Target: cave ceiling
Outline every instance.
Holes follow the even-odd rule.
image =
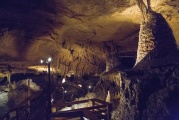
[[[46,59],[49,57],[53,57],[52,65],[52,69],[60,74],[65,75],[72,72],[78,76],[85,74],[94,74],[99,73],[105,70],[106,60],[108,56],[111,52],[115,52],[118,58],[121,59],[129,57],[135,58],[137,49],[139,29],[140,29],[141,15],[139,8],[136,5],[134,0],[0,0],[0,53],[1,73],[12,72],[15,68],[22,69],[18,72],[27,70],[20,67],[27,68],[38,68],[40,59]],[[162,14],[172,28],[176,41],[179,46],[179,0],[151,0],[151,6],[154,11]]]

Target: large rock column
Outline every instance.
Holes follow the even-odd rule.
[[[121,63],[118,58],[118,57],[112,54],[109,54],[108,58],[106,60],[106,72],[110,71],[111,69],[121,64]]]
[[[143,68],[141,70],[137,69],[126,70],[124,76],[121,81],[122,81],[122,87],[120,87],[119,96],[120,96],[119,100],[119,104],[117,108],[113,112],[112,118],[115,120],[174,120],[179,118],[178,113],[179,115],[179,91],[179,66],[177,58],[175,63],[165,63],[161,64],[161,61],[165,62],[169,59],[171,61],[171,54],[176,53],[177,49],[174,37],[171,29],[162,15],[151,10],[150,7],[147,7],[142,0],[136,0],[142,13],[143,17],[143,21],[140,27],[139,40],[137,53],[137,57],[135,67]],[[145,67],[147,66],[153,66],[151,67]]]
[[[118,56],[118,50],[117,46],[115,46],[113,42],[111,43],[106,44],[108,43],[104,44],[106,45],[106,50],[107,50],[105,55],[106,57],[106,72],[107,72],[116,67],[119,65],[121,65],[121,63]]]
[[[142,13],[144,17],[140,27],[139,38],[137,54],[137,57],[135,65],[138,65],[138,63],[145,62],[153,62],[154,60],[162,58],[177,50],[176,44],[175,43],[175,39],[172,31],[168,24],[161,14],[159,14],[146,7],[144,4],[142,8],[138,7],[141,9],[143,9],[143,11],[147,11],[144,13],[146,14]]]

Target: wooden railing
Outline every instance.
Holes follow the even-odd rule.
[[[80,117],[82,120],[84,116],[85,117],[91,120],[100,120],[102,119],[107,120],[111,120],[111,118],[112,104],[98,99],[90,99],[86,100],[78,101],[64,103],[55,104],[52,105],[52,107],[56,108],[56,111],[59,111],[61,107],[62,109],[62,104],[63,104],[63,107],[69,107],[76,104],[79,104],[91,102],[93,104],[89,107],[86,107],[77,109],[64,111],[57,112],[51,113],[53,114],[48,115],[48,119],[52,119],[56,117],[64,117],[71,118]],[[9,110],[4,116],[0,118],[0,120],[7,120],[11,119],[20,120],[28,120],[29,118],[29,113],[28,109],[30,109],[30,106],[27,105],[28,101],[36,98],[42,94],[42,92],[40,92],[40,93],[32,95],[32,96],[27,98],[20,103],[19,105],[14,108]],[[12,112],[13,114],[14,112],[15,116],[11,117]]]
[[[110,103],[97,99],[87,99],[89,100],[76,101],[68,103],[62,103],[52,105],[53,108],[55,108],[57,109],[55,110],[60,112],[55,112],[50,115],[49,114],[50,119],[52,119],[56,117],[64,117],[71,118],[80,117],[82,119],[84,117],[85,117],[91,120],[100,120],[102,119],[107,120],[111,120],[112,103]],[[89,103],[87,102],[92,102],[92,106],[88,107],[80,108],[71,110],[63,111],[59,111],[59,108],[62,108],[62,104],[63,104],[63,107],[69,107],[76,104]]]
[[[14,108],[10,109],[5,115],[0,118],[0,120],[7,120],[11,119],[20,120],[26,120],[28,119],[30,106],[28,105],[28,101],[32,100],[36,98],[42,94],[42,92],[40,92],[35,94],[34,94],[29,97],[28,97],[25,99],[18,105]],[[11,114],[13,114],[13,117],[11,117]]]

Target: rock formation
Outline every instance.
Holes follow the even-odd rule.
[[[146,6],[143,2],[139,3],[138,3],[140,10],[141,8],[143,19],[140,27],[139,38],[137,54],[136,65],[141,62],[148,62],[148,65],[152,60],[153,62],[157,59],[163,58],[170,54],[174,52],[177,53],[177,46],[175,42],[175,37],[174,39],[173,33],[170,27],[166,21],[161,14],[154,12],[151,8]],[[145,14],[144,12],[145,10]]]
[[[58,77],[58,76],[65,77],[73,75],[75,79],[87,76],[100,76],[100,79],[95,88],[97,96],[105,100],[108,90],[110,93],[110,99],[113,104],[114,109],[112,118],[115,120],[174,120],[178,118],[179,74],[178,52],[177,48],[179,45],[179,1],[177,0],[112,0],[30,0],[25,1],[21,0],[2,0],[0,3],[0,34],[0,78],[7,77],[11,79],[11,75],[19,73],[32,73],[34,74],[47,73],[47,64],[40,64],[41,59],[45,60],[49,57],[52,57],[51,70],[52,75]]]
[[[147,14],[143,14],[143,21],[140,28],[138,48],[137,55],[136,63],[134,68],[141,68],[139,69],[134,69],[126,70],[123,76],[121,81],[122,86],[120,87],[119,94],[119,102],[118,107],[114,110],[113,115],[113,119],[118,120],[116,119],[123,120],[173,120],[178,118],[178,108],[177,108],[179,97],[178,98],[179,93],[177,91],[179,90],[178,67],[179,69],[178,63],[178,59],[175,55],[174,60],[171,60],[164,64],[163,61],[167,61],[168,58],[165,56],[170,56],[174,55],[172,52],[177,53],[178,52],[176,47],[175,40],[173,36],[172,32],[169,26],[161,14],[156,13],[150,9],[147,9],[143,2],[141,2],[139,7],[141,6],[145,6],[145,11],[142,7],[142,13],[144,10]],[[167,51],[170,49],[172,51]]]

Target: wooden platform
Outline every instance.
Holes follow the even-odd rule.
[[[77,101],[66,103],[63,104],[65,108],[66,107],[72,107],[72,105],[79,104],[77,105],[82,104],[90,102],[92,103],[92,105],[88,107],[81,108],[70,110],[63,111],[59,111],[59,107],[62,107],[62,105],[61,103],[60,106],[58,106],[58,104],[53,105],[53,108],[56,107],[56,111],[58,111],[53,113],[50,115],[51,120],[53,118],[62,118],[62,117],[66,120],[67,117],[75,118],[79,117],[77,118],[82,118],[84,117],[90,120],[111,120],[111,114],[112,108],[112,104],[98,99],[89,99],[87,100]],[[71,120],[73,120],[72,118]]]
[[[80,118],[79,117],[75,118],[69,118],[60,117],[56,118],[52,118],[51,120],[80,120]]]
[[[30,107],[27,103],[33,97],[30,97],[25,100],[20,104],[16,107],[12,109],[0,119],[3,120],[10,119],[25,120],[29,119],[27,120],[81,120],[85,117],[88,120],[111,120],[111,118],[112,104],[98,99],[92,99],[84,100],[80,101],[68,102],[57,104],[52,104],[52,108],[55,108],[57,112],[54,112],[50,114],[47,113],[46,98],[45,100],[46,96],[45,94],[38,94],[34,96],[32,96],[36,98],[39,97],[36,102],[32,102]],[[60,111],[60,108],[64,107],[71,107],[76,104],[77,105],[83,104],[85,103],[91,103],[91,106],[70,110],[64,111]],[[13,112],[17,113],[16,114],[12,119],[10,115]]]

